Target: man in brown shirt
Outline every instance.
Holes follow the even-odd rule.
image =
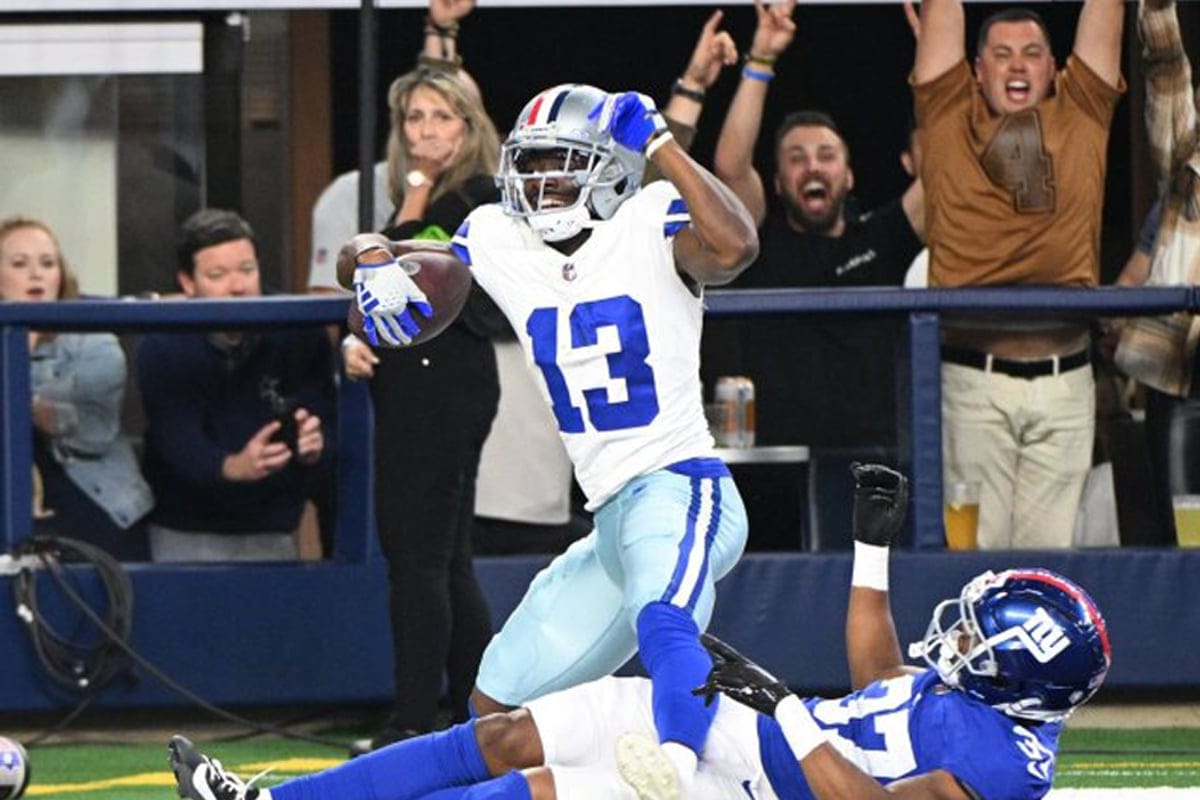
[[[912,78],[917,120],[926,154],[920,176],[926,188],[931,287],[1011,284],[1096,286],[1108,126],[1124,85],[1119,71],[1123,4],[1118,0],[1087,0],[1079,19],[1073,53],[1062,71],[1057,71],[1045,24],[1035,12],[1013,8],[990,17],[981,28],[973,74],[966,61],[964,12],[960,0],[927,0],[921,4],[921,30]],[[1087,363],[1088,329],[1082,322],[1062,319],[985,320],[978,318],[943,320],[943,456],[946,481],[972,480],[982,483],[979,541],[982,547],[1069,547],[1084,479],[1090,466],[1094,420],[1093,383]]]

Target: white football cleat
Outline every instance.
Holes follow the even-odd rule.
[[[679,777],[674,765],[655,739],[640,733],[626,733],[619,738],[616,745],[616,759],[620,776],[636,793],[639,800],[679,800],[681,795]]]

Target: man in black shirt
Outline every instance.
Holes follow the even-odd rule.
[[[794,0],[769,5],[756,4],[758,23],[740,83],[724,123],[716,149],[714,171],[747,205],[760,227],[760,258],[730,288],[901,286],[907,268],[922,247],[924,199],[920,181],[915,181],[901,198],[867,214],[852,213],[845,203],[855,183],[847,145],[834,120],[822,112],[800,111],[786,117],[776,134],[776,173],[773,186],[780,205],[779,213],[768,216],[765,184],[751,162],[775,61],[795,36]],[[894,374],[896,347],[903,330],[900,319],[862,318],[790,317],[740,321],[740,366],[757,384],[758,443],[830,446],[894,445],[896,436]]]

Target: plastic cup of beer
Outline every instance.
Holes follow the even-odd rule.
[[[944,522],[947,548],[951,550],[975,550],[978,546],[978,522],[981,485],[979,481],[957,481],[946,484],[944,502]]]
[[[1179,547],[1200,547],[1200,494],[1173,495],[1172,500],[1177,539]]]

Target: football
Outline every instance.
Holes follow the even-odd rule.
[[[447,248],[434,248],[423,244],[420,248],[409,249],[403,246],[408,243],[394,243],[402,246],[392,249],[399,252],[400,262],[413,280],[424,293],[433,309],[433,318],[426,318],[414,309],[411,314],[421,329],[410,344],[419,344],[436,336],[455,320],[465,304],[471,289],[472,280],[469,268]],[[350,330],[367,342],[363,327],[363,316],[356,302],[351,300],[347,321]],[[378,347],[391,347],[381,338]]]
[[[20,743],[8,738],[0,736],[0,800],[14,800],[22,796],[29,783],[30,775],[30,767],[26,751]]]

